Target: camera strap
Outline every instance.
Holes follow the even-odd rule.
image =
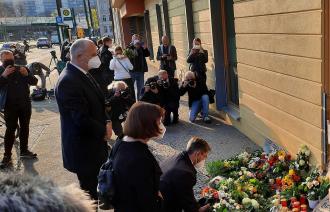
[[[124,69],[126,72],[130,73],[128,69],[127,71],[127,68],[121,63],[119,59],[117,59],[117,60]]]

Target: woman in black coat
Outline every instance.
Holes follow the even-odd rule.
[[[190,71],[195,72],[197,77],[206,81],[206,70],[207,72],[206,64],[208,61],[208,51],[202,48],[200,38],[195,38],[193,41],[193,48],[191,49],[187,59],[187,63],[189,63]]]
[[[116,191],[114,204],[115,212],[156,212],[160,211],[161,195],[159,191],[159,183],[161,174],[161,170],[155,158],[149,149],[147,143],[152,138],[162,138],[166,130],[161,120],[164,115],[164,110],[158,106],[153,104],[138,102],[133,105],[127,117],[124,127],[124,138],[117,141],[114,148],[117,148],[116,153],[114,156],[114,179]]]

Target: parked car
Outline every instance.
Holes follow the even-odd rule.
[[[50,48],[52,47],[52,44],[48,38],[39,38],[37,41],[37,48],[47,47]]]
[[[7,42],[9,43],[4,43],[0,49],[0,51],[3,50],[10,50],[10,47],[14,45],[16,45],[16,43],[12,42]]]

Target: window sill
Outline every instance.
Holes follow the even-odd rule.
[[[222,112],[223,111],[228,114],[231,118],[237,121],[240,121],[241,117],[240,116],[239,109],[237,107],[231,106],[229,104],[229,106],[222,108]]]

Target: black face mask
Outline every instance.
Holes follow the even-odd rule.
[[[6,67],[12,65],[10,66],[14,66],[14,60],[10,59],[9,60],[5,60],[2,65],[5,69]]]

